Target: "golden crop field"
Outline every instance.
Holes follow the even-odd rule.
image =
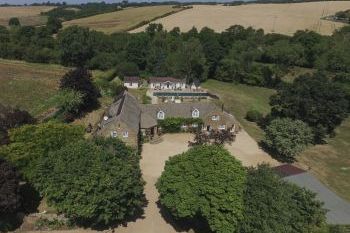
[[[46,20],[46,17],[40,15],[41,12],[45,12],[50,10],[54,8],[53,6],[22,6],[18,7],[0,7],[0,25],[7,26],[8,22],[11,17],[18,17],[22,25],[34,25],[32,26],[44,24]]]
[[[144,21],[148,21],[163,15],[167,13],[180,11],[180,8],[174,8],[170,5],[163,5],[159,6],[135,7],[125,9],[118,11],[110,13],[100,14],[95,16],[73,20],[65,22],[64,25],[65,27],[73,25],[88,27],[95,30],[104,32],[110,34],[116,32],[125,31]]]
[[[175,27],[179,27],[183,31],[188,31],[194,26],[200,29],[204,27],[208,27],[220,32],[233,25],[241,25],[245,27],[251,26],[256,29],[262,28],[267,33],[273,32],[290,35],[297,31],[306,29],[315,31],[325,35],[329,35],[336,29],[343,26],[345,24],[322,20],[321,17],[332,15],[336,12],[342,10],[350,9],[350,1],[324,1],[320,2],[296,3],[274,4],[252,4],[236,6],[210,5],[194,5],[193,8],[155,21],[154,23],[161,23],[168,31]],[[144,26],[131,32],[139,32],[144,30],[147,26]]]

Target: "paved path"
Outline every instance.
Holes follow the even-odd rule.
[[[324,202],[324,207],[329,210],[326,216],[328,224],[350,224],[350,203],[346,201],[341,198],[335,193],[329,189],[318,180],[311,174],[306,172],[300,174],[289,176],[283,179],[296,184],[301,187],[304,187],[316,193],[318,199]]]

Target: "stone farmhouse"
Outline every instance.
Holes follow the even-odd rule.
[[[121,94],[105,113],[96,133],[99,136],[120,138],[120,139],[130,146],[137,147],[140,134],[146,135],[150,137],[158,136],[159,129],[157,121],[172,117],[193,118],[199,118],[203,120],[202,130],[206,131],[215,130],[229,130],[235,133],[236,129],[236,122],[235,118],[212,103],[203,102],[183,103],[146,104],[139,104],[136,98],[126,91],[122,95]],[[198,127],[198,125],[192,125],[190,126],[182,126],[185,127]]]

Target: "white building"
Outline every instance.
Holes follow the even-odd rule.
[[[124,86],[128,88],[135,89],[139,88],[140,86],[140,78],[138,77],[132,77],[126,76],[128,77],[124,77]]]
[[[150,86],[152,89],[167,90],[173,90],[184,89],[186,88],[186,84],[185,80],[178,79],[171,77],[151,77],[150,80]]]

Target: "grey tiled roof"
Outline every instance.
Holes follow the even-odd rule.
[[[171,77],[151,77],[150,79],[150,83],[161,83],[169,81],[170,82],[180,82],[185,83],[185,80],[175,78]]]
[[[157,126],[157,122],[156,118],[152,117],[151,115],[146,112],[142,112],[141,115],[141,128],[143,129],[147,129],[152,127]]]
[[[140,78],[136,76],[127,76],[125,77],[124,78],[124,82],[130,82],[128,83],[133,82],[139,82]]]
[[[176,117],[191,118],[192,116],[192,112],[195,108],[199,110],[200,117],[203,117],[214,111],[220,111],[220,110],[215,104],[211,103],[202,103],[198,102],[196,103],[168,103],[155,105],[151,104],[148,104],[140,105],[141,107],[142,113],[147,113],[154,118],[157,119],[157,114],[160,110],[164,112],[165,113],[165,117]]]
[[[121,97],[111,105],[107,112],[108,120],[104,120],[100,123],[104,126],[110,122],[117,120],[119,120],[126,123],[128,127],[137,131],[139,128],[140,124],[140,120],[141,110],[138,102],[136,98],[131,95],[130,95],[126,90]]]

